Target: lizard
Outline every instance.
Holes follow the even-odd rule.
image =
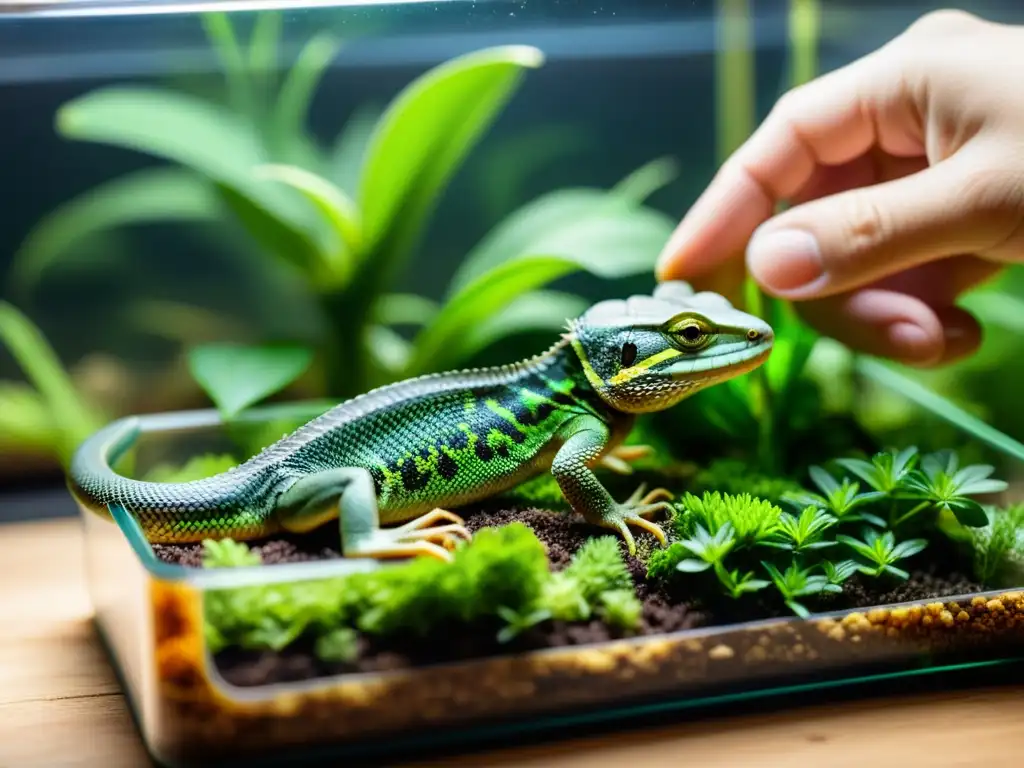
[[[770,355],[775,337],[769,323],[735,308],[724,296],[708,291],[697,292],[685,281],[660,282],[651,294],[599,301],[567,323],[565,332],[545,352],[513,364],[421,375],[378,387],[334,406],[230,470],[203,479],[174,483],[144,481],[117,474],[111,466],[134,444],[146,416],[123,417],[96,431],[78,447],[69,465],[67,483],[74,498],[85,510],[109,515],[109,505],[119,505],[136,519],[150,543],[184,543],[219,537],[251,540],[277,533],[305,533],[338,518],[343,557],[398,558],[426,555],[450,561],[456,541],[472,538],[463,519],[451,511],[506,491],[543,472],[551,472],[571,509],[591,524],[619,533],[633,555],[637,550],[631,527],[648,532],[666,547],[665,531],[649,518],[671,509],[669,490],[640,485],[626,501],[616,501],[593,471],[600,466],[624,474],[648,448],[623,444],[639,414],[662,411],[703,389],[756,369]]]

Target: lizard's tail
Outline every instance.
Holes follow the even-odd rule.
[[[112,466],[135,443],[141,428],[139,417],[127,417],[110,423],[94,433],[81,443],[72,457],[68,471],[68,485],[72,494],[79,503],[96,512],[105,512],[114,488],[132,480],[115,472]]]
[[[81,443],[72,458],[68,472],[68,487],[74,498],[85,508],[100,514],[107,514],[109,504],[121,504],[133,515],[144,518],[161,517],[172,510],[185,514],[197,508],[222,509],[235,498],[240,475],[231,476],[230,481],[223,475],[181,483],[163,483],[137,480],[117,473],[112,467],[135,442],[141,431],[144,417],[132,416],[117,420],[100,429]]]

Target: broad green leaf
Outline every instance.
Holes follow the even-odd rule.
[[[445,366],[459,339],[520,296],[573,272],[582,271],[607,279],[619,278],[652,270],[657,254],[673,228],[668,218],[648,209],[627,210],[612,208],[603,216],[582,217],[574,223],[549,232],[520,255],[506,260],[464,285],[450,296],[438,317],[419,334],[414,343],[416,348],[411,366],[413,373]]]
[[[359,197],[364,216],[367,248],[375,248],[399,218],[405,224],[419,225],[458,166],[492,123],[519,83],[525,69],[540,67],[544,56],[537,48],[513,45],[486,49],[454,58],[432,69],[409,85],[392,101],[378,124],[367,149]]]
[[[329,181],[318,175],[295,166],[277,165],[263,165],[255,170],[257,177],[282,183],[292,187],[304,196],[315,208],[323,218],[327,230],[337,240],[332,245],[321,247],[320,252],[324,262],[324,278],[327,287],[334,288],[345,285],[352,273],[353,255],[360,247],[360,228],[358,213],[352,200],[341,190]]]
[[[44,398],[29,386],[14,382],[0,381],[0,449],[8,450],[13,449],[19,452],[40,452],[54,454],[59,453],[64,435],[54,422],[52,414]]]
[[[565,331],[568,320],[580,316],[589,306],[589,302],[578,296],[568,293],[552,291],[535,291],[520,296],[499,311],[468,331],[455,342],[456,346],[450,352],[457,365],[480,351],[510,336],[533,331],[550,331],[554,334]]]
[[[658,254],[675,226],[670,218],[651,208],[631,208],[605,192],[586,190],[569,190],[545,196],[517,211],[496,227],[467,257],[452,280],[448,295],[462,291],[476,279],[504,263],[524,255],[574,253],[588,264],[587,271],[618,276],[633,275],[652,271]]]
[[[586,124],[574,125],[542,123],[525,130],[518,131],[510,136],[490,140],[481,156],[475,159],[473,165],[478,195],[486,218],[495,219],[505,214],[524,198],[524,188],[529,177],[550,166],[558,159],[581,154],[596,147],[595,135]]]
[[[383,112],[377,106],[365,105],[356,110],[337,137],[328,160],[330,178],[351,196],[357,194],[360,176],[367,148]]]
[[[584,188],[559,190],[540,196],[518,209],[493,228],[463,260],[452,279],[449,289],[449,294],[462,290],[466,285],[505,261],[525,253],[537,252],[536,244],[548,236],[558,233],[568,226],[577,225],[581,220],[602,216],[611,207],[622,208],[621,203],[603,190]]]
[[[1020,460],[1024,460],[1024,445],[1005,434],[886,363],[870,358],[858,356],[854,363],[855,371],[876,382],[884,388],[896,393],[924,408],[961,430],[1001,452]]]
[[[414,351],[407,377],[450,367],[452,349],[458,344],[458,339],[480,324],[488,317],[504,308],[519,296],[582,268],[580,261],[567,256],[537,256],[521,258],[504,263],[475,281],[449,300],[435,319],[418,334],[414,341]]]
[[[249,214],[241,220],[258,239],[268,231],[285,233],[265,243],[280,257],[301,267],[307,267],[317,259],[317,244],[310,231],[315,223],[310,212],[295,195],[294,191],[261,182],[253,176],[252,169],[270,160],[257,135],[255,125],[242,117],[193,97],[159,89],[135,87],[110,87],[97,90],[64,104],[57,112],[57,130],[67,138],[114,145],[144,153],[185,166],[216,182],[241,202]]]
[[[35,287],[45,271],[78,243],[93,234],[107,229],[137,224],[168,221],[208,221],[218,219],[225,212],[213,188],[202,177],[185,170],[174,168],[162,168],[137,171],[97,186],[57,208],[40,220],[30,232],[15,255],[11,267],[12,288],[17,291],[30,291]]]
[[[668,156],[654,160],[642,166],[627,176],[612,188],[611,193],[615,196],[637,205],[644,203],[652,194],[671,183],[678,175],[679,171],[677,162]]]
[[[5,345],[28,379],[42,397],[63,437],[58,453],[62,461],[67,461],[78,443],[99,427],[100,419],[81,398],[72,381],[55,352],[38,327],[26,316],[12,305],[6,302],[0,302],[0,341]]]
[[[280,391],[293,382],[306,371],[313,359],[313,352],[304,346],[282,344],[256,347],[227,343],[214,343],[191,348],[188,354],[189,369],[193,377],[215,404],[225,420],[231,419],[246,408]]]
[[[275,134],[278,141],[287,142],[289,138],[303,133],[311,102],[324,73],[341,48],[341,43],[329,34],[321,34],[310,39],[302,49],[283,82],[277,100],[274,117]]]
[[[373,306],[372,320],[385,326],[402,325],[423,325],[431,321],[440,311],[439,305],[430,299],[414,294],[392,293],[382,295]]]

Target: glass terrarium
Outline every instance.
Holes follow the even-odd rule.
[[[650,292],[656,258],[684,209],[782,91],[884,43],[931,4],[818,6],[813,1],[583,4],[455,0],[444,3],[175,4],[77,2],[2,10],[0,44],[7,80],[34,136],[10,156],[10,176],[41,178],[48,163],[62,171],[13,195],[4,266],[14,302],[0,302],[0,340],[13,354],[0,360],[0,471],[41,455],[58,474],[83,440],[107,423],[138,413],[139,437],[115,463],[118,473],[149,482],[181,482],[224,473],[338,403],[392,383],[453,370],[506,365],[542,353],[595,301]],[[658,521],[667,541],[635,528],[636,547],[579,519],[547,472],[457,512],[473,539],[452,545],[450,562],[342,558],[337,520],[304,534],[156,543],[123,505],[81,512],[95,617],[151,753],[169,766],[221,759],[297,759],[308,754],[366,755],[673,706],[699,707],[723,695],[761,697],[805,681],[834,684],[1013,656],[1024,598],[1024,507],[1018,504],[1024,430],[1012,366],[1024,360],[1017,308],[1021,271],[968,297],[994,339],[972,360],[929,376],[861,357],[815,334],[789,306],[749,289],[741,303],[775,330],[775,347],[764,366],[638,421],[623,450],[597,470],[615,500],[628,499],[642,484],[672,493]],[[1017,7],[993,2],[990,17],[1020,16]]]
[[[632,581],[642,599],[632,621],[627,599],[615,614],[608,606],[564,621],[537,616],[536,629],[520,616],[479,615],[466,623],[455,618],[460,606],[444,604],[443,580],[476,575],[461,594],[464,601],[485,600],[489,590],[514,600],[507,578],[529,576],[528,559],[565,574],[614,572],[614,557],[593,569],[598,556],[590,551],[590,572],[580,549],[611,539],[566,518],[529,487],[523,493],[466,514],[477,538],[447,566],[339,558],[335,525],[311,537],[283,537],[237,549],[222,545],[150,545],[135,520],[122,507],[111,505],[109,518],[83,510],[88,556],[88,581],[99,624],[151,752],[165,764],[183,765],[208,759],[287,756],[296,759],[309,752],[384,756],[422,741],[434,745],[476,739],[503,728],[544,729],[570,714],[579,722],[656,704],[695,707],[719,694],[766,695],[812,677],[816,683],[849,682],[877,673],[908,673],[1012,656],[1019,646],[1024,590],[984,588],[975,577],[962,575],[955,557],[941,550],[942,534],[931,538],[934,557],[907,566],[906,576],[872,586],[872,578],[847,577],[843,597],[822,591],[786,601],[805,603],[799,610],[712,598],[700,608],[679,595],[709,592],[708,583],[685,578],[667,593],[612,544],[611,550],[627,564],[613,591]],[[268,425],[298,424],[324,411],[325,403],[251,409],[226,429],[215,409],[145,416],[137,446],[124,457],[137,477],[246,444]],[[381,579],[359,617],[345,616],[346,590],[371,596],[373,579],[404,570],[420,582],[406,598],[382,595],[403,585],[403,580]],[[563,588],[548,580],[547,607],[565,614]],[[530,526],[545,543],[549,559],[525,536],[511,534],[517,524]],[[992,525],[973,541],[992,541]],[[998,558],[995,546],[975,549]]]

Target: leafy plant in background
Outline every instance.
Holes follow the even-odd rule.
[[[961,466],[955,453],[945,451],[920,455],[914,446],[898,451],[882,451],[869,459],[840,458],[828,463],[848,473],[837,475],[821,466],[811,466],[808,476],[815,490],[802,489],[783,493],[779,504],[745,493],[686,493],[676,506],[671,523],[674,540],[667,549],[653,551],[648,560],[648,576],[669,585],[696,577],[734,601],[772,587],[784,604],[801,617],[810,614],[806,601],[841,593],[843,583],[857,573],[870,578],[909,579],[909,572],[901,565],[923,550],[933,536],[951,531],[954,537],[974,537],[991,522],[975,496],[1004,492],[1008,484],[991,477],[993,467],[981,465]],[[998,535],[988,537],[998,547],[1009,537],[1001,527]],[[955,518],[955,530],[942,519],[947,512]]]
[[[66,464],[78,443],[103,423],[104,416],[98,407],[82,398],[64,367],[41,331],[25,314],[8,302],[0,302],[0,346],[6,347],[24,372],[27,383],[0,381],[0,450],[14,446],[19,452],[43,454]]]
[[[675,173],[671,163],[658,161],[637,171],[612,190],[572,189],[551,192],[519,209],[489,234],[464,260],[441,305],[419,296],[387,292],[399,271],[415,255],[428,221],[449,182],[515,92],[525,72],[543,64],[542,52],[528,46],[503,46],[470,53],[437,66],[407,85],[381,113],[368,108],[356,113],[327,150],[303,129],[317,82],[340,46],[323,35],[310,40],[278,87],[267,71],[271,16],[261,16],[246,55],[226,15],[212,12],[202,18],[224,66],[231,103],[227,108],[163,88],[106,87],[65,104],[58,113],[57,127],[66,138],[121,146],[174,164],[116,180],[68,207],[78,217],[100,205],[112,212],[112,201],[129,201],[140,219],[229,217],[247,230],[262,254],[276,257],[301,279],[319,308],[326,334],[312,345],[295,341],[287,363],[280,349],[227,344],[190,350],[192,371],[226,416],[280,389],[308,370],[321,374],[325,395],[341,399],[388,381],[461,364],[482,349],[510,335],[532,329],[556,330],[586,306],[580,297],[543,289],[555,280],[579,270],[611,279],[647,272],[673,225],[669,218],[644,206],[642,200]],[[16,274],[23,283],[38,275],[55,252],[50,226],[36,231],[20,255]],[[253,361],[265,354],[264,365],[249,365],[249,379],[228,375],[243,359]],[[308,363],[299,366],[298,344],[310,348]],[[397,330],[414,328],[411,342]],[[266,372],[257,386],[256,370]]]

